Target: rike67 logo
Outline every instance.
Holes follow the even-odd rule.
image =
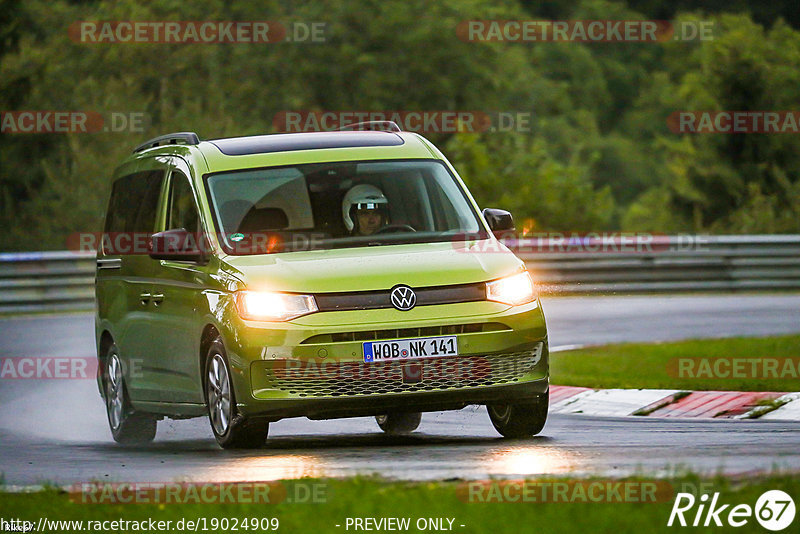
[[[692,493],[678,493],[668,520],[667,526],[683,526],[702,527],[717,526],[741,527],[749,523],[754,515],[757,522],[764,528],[771,531],[782,531],[792,524],[796,513],[795,504],[791,496],[781,490],[770,490],[762,494],[758,499],[754,508],[747,504],[740,504],[736,505],[724,504],[720,501],[720,493],[715,492],[711,498],[708,494],[703,494],[697,499]]]

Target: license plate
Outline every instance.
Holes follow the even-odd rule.
[[[453,356],[458,355],[457,342],[457,336],[441,336],[443,337],[420,338],[387,341],[363,342],[363,354],[365,362],[370,362],[392,360],[404,360],[431,357]]]

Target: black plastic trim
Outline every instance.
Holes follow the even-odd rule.
[[[319,293],[313,295],[320,311],[341,311],[392,308],[390,297],[391,288],[386,290],[355,292],[329,293]],[[416,296],[416,307],[421,306],[481,301],[486,300],[486,286],[484,282],[476,283],[455,285],[412,288]]]
[[[379,415],[391,411],[427,412],[432,411],[459,410],[469,405],[503,404],[512,403],[516,404],[534,401],[549,391],[549,376],[541,379],[521,383],[430,392],[421,392],[374,396],[363,396],[348,398],[315,398],[279,401],[272,401],[250,398],[247,405],[238,407],[250,416],[263,417],[275,422],[283,418],[305,416],[312,420]]]
[[[193,132],[177,132],[160,136],[153,138],[138,146],[134,149],[133,153],[137,153],[147,149],[169,144],[176,145],[180,141],[186,145],[195,145],[199,144],[200,140],[197,134]]]
[[[318,149],[399,146],[404,144],[403,138],[393,133],[378,131],[338,131],[334,132],[321,132],[277,134],[210,140],[222,153],[230,156],[249,155],[255,154]]]

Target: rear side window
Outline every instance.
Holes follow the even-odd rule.
[[[105,223],[105,233],[123,232],[130,233],[152,233],[154,229],[158,202],[165,171],[156,170],[154,171],[145,171],[125,176],[114,182]]]

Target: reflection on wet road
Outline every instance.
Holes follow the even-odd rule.
[[[222,451],[216,446],[206,419],[161,422],[155,444],[137,449],[120,448],[112,443],[94,380],[0,380],[0,470],[7,484],[70,483],[89,481],[260,481],[288,478],[376,474],[397,479],[436,479],[534,476],[539,474],[621,476],[637,473],[661,475],[687,468],[708,473],[745,473],[782,468],[800,472],[800,424],[762,421],[686,421],[639,418],[600,418],[577,415],[552,415],[541,436],[526,440],[501,440],[494,430],[484,408],[472,407],[456,412],[425,414],[418,432],[399,438],[383,435],[372,418],[319,421],[292,419],[272,423],[266,445],[258,451]],[[727,296],[565,298],[544,300],[552,345],[739,335],[762,335],[800,331],[800,295],[741,295]],[[94,344],[91,314],[0,319],[3,356],[93,356]]]

